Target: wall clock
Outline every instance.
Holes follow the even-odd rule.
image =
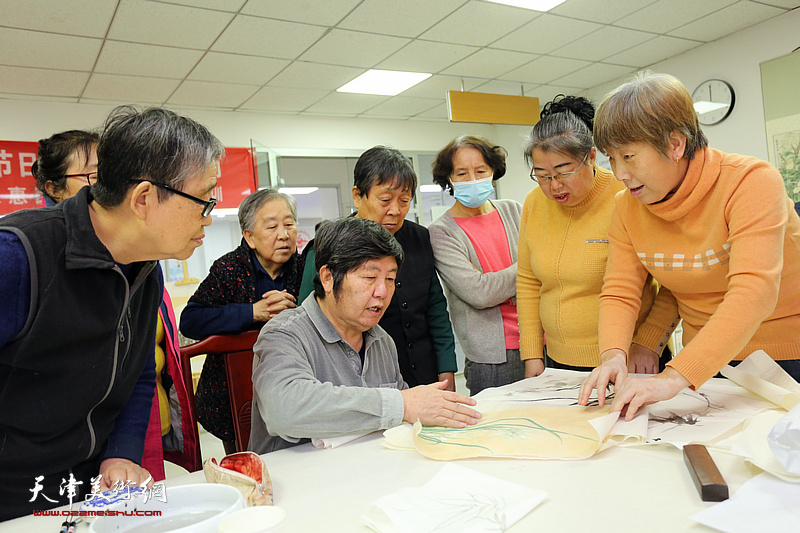
[[[732,111],[735,103],[735,94],[733,88],[728,82],[717,79],[712,79],[703,82],[696,88],[692,94],[695,109],[697,113],[700,124],[707,125],[712,125],[720,123],[728,117]]]

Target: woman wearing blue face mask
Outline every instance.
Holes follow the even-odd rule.
[[[462,136],[450,142],[437,156],[433,164],[434,182],[455,197],[456,202],[449,210],[430,225],[429,229],[437,270],[443,281],[455,331],[466,356],[465,377],[470,393],[474,395],[485,388],[501,386],[524,378],[524,367],[520,359],[519,331],[516,302],[517,247],[521,209],[521,205],[515,201],[490,199],[493,191],[493,181],[502,177],[506,170],[506,150],[478,136]]]

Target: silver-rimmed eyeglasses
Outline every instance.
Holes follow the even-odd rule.
[[[589,153],[588,152],[582,161],[575,170],[556,174],[552,176],[548,175],[537,175],[532,169],[530,176],[532,180],[542,185],[550,185],[552,180],[555,180],[564,183],[569,182],[575,178],[577,173],[580,169],[587,161]]]

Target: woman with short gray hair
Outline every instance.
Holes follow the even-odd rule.
[[[180,330],[187,337],[198,339],[217,334],[234,334],[258,328],[284,310],[296,307],[304,262],[297,250],[297,208],[295,199],[270,187],[250,194],[239,206],[239,221],[243,236],[240,246],[214,262],[208,275],[191,298],[181,315]],[[196,393],[197,418],[207,430],[222,440],[227,454],[235,451],[233,426],[228,395],[228,388],[222,356],[208,356],[205,362]]]
[[[291,196],[272,188],[260,189],[246,197],[239,206],[238,211],[238,219],[243,235],[246,230],[252,232],[255,225],[258,211],[266,203],[276,199],[282,199],[290,209],[293,221],[296,225],[297,219],[297,204],[295,199]]]

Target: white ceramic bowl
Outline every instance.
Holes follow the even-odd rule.
[[[286,516],[284,510],[278,507],[270,506],[255,506],[234,512],[222,518],[218,525],[218,533],[261,533],[276,532]]]
[[[132,500],[123,511],[140,511],[140,516],[101,516],[90,524],[89,532],[94,533],[159,533],[163,532],[184,533],[216,533],[219,522],[226,516],[245,507],[244,497],[236,488],[223,484],[205,483],[165,488],[166,503],[152,498],[145,503],[139,497]],[[141,516],[141,514],[153,514],[149,511],[160,511],[161,516]]]

